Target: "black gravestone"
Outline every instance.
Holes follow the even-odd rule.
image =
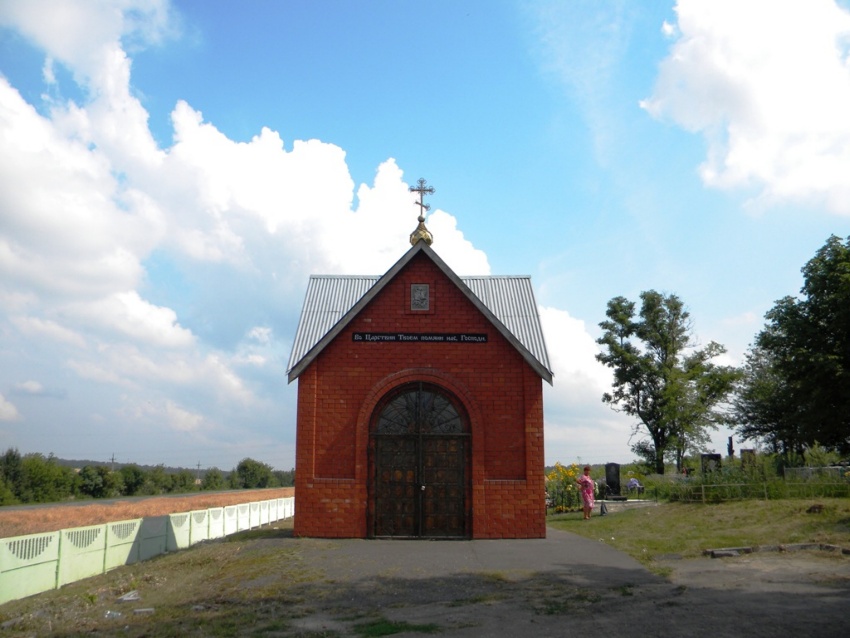
[[[621,488],[620,485],[620,465],[616,463],[607,463],[605,466],[605,475],[608,495],[619,496]]]
[[[701,454],[702,468],[702,473],[705,474],[721,470],[721,455],[714,453],[712,454]]]

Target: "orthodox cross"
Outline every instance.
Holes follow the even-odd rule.
[[[430,210],[430,205],[424,203],[423,198],[425,194],[433,194],[436,190],[431,186],[426,186],[426,179],[420,178],[417,183],[419,185],[415,187],[413,186],[409,187],[409,192],[415,192],[419,193],[419,201],[414,203],[421,207],[419,219],[420,222],[424,221],[424,212]]]

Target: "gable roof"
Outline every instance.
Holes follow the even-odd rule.
[[[553,375],[549,361],[530,277],[524,276],[490,276],[458,277],[424,241],[418,241],[384,276],[328,276],[314,275],[310,278],[288,366],[288,379],[291,384],[321,352],[347,325],[418,253],[423,253],[435,264],[518,351],[539,376],[551,384]]]

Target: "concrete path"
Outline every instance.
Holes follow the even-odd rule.
[[[309,547],[309,554],[331,577],[349,580],[368,579],[391,576],[413,579],[427,579],[476,574],[501,575],[512,580],[540,574],[562,575],[569,574],[588,587],[609,587],[662,582],[629,556],[599,541],[594,541],[566,532],[549,528],[545,539],[519,540],[515,539],[455,541],[389,540],[366,540],[352,539],[325,541],[302,539]]]
[[[795,635],[850,636],[850,559],[815,557],[806,560],[830,560],[830,579],[793,578],[800,565],[789,563],[781,578],[763,577],[777,567],[763,573],[755,562],[736,563],[731,559],[684,561],[690,568],[681,570],[686,582],[678,579],[676,565],[669,566],[671,578],[657,576],[626,555],[602,543],[550,528],[546,540],[417,541],[293,539],[305,564],[322,574],[320,586],[314,582],[304,587],[305,613],[295,622],[306,634],[353,635],[353,625],[377,618],[412,624],[411,630],[396,636],[422,636],[416,630],[435,625],[439,635],[468,637],[604,635],[631,636],[762,636]]]

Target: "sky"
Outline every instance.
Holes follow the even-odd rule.
[[[738,365],[777,299],[800,292],[802,267],[831,235],[850,236],[850,2],[843,0],[646,0],[307,1],[139,0],[3,0],[0,4],[0,448],[109,462],[230,469],[246,456],[283,470],[294,466],[297,383],[287,384],[287,365],[309,274],[381,275],[406,253],[419,209],[407,188],[423,177],[435,189],[426,223],[434,238],[433,250],[459,275],[531,275],[555,376],[552,388],[544,383],[546,463],[625,463],[632,460],[633,420],[601,403],[612,374],[594,359],[608,300],[652,289],[681,297],[691,314],[695,343],[721,342],[728,350],[717,362]],[[720,430],[710,450],[725,453],[728,431]]]

